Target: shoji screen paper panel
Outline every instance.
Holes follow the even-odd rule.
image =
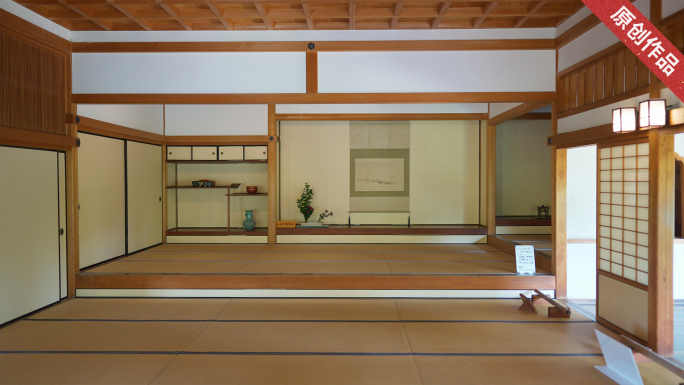
[[[598,267],[600,271],[608,272],[643,285],[648,285],[649,176],[649,150],[648,143],[641,143],[600,148],[598,154],[599,183],[598,190],[599,195],[598,254]]]
[[[162,177],[162,147],[138,142],[128,141],[127,146],[128,208],[128,253],[132,253],[145,248],[161,243],[163,235],[162,210],[161,196],[163,192]]]

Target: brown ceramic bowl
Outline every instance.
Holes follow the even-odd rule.
[[[256,194],[257,192],[257,186],[247,186],[246,189],[247,193],[250,194]]]

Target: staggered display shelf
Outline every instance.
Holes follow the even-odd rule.
[[[166,186],[167,190],[176,191],[175,207],[176,219],[176,227],[167,230],[166,236],[205,236],[209,235],[218,236],[232,235],[249,236],[260,236],[267,235],[267,228],[257,228],[251,231],[247,231],[242,228],[231,228],[230,197],[267,197],[269,193],[232,193],[231,190],[240,187],[242,183],[233,183],[225,185],[206,187],[196,187],[184,185],[178,186],[178,170],[180,165],[203,164],[223,165],[238,164],[267,164],[266,153],[265,146],[183,146],[175,147],[170,145],[167,149],[167,164],[175,164],[175,186]],[[206,227],[179,227],[178,212],[179,201],[177,190],[214,190],[216,189],[225,189],[227,206],[226,214],[227,224],[226,228]],[[223,151],[230,148],[232,160],[218,160],[225,155]],[[247,148],[253,157],[263,156],[265,159],[243,159],[248,153]],[[171,155],[175,159],[168,159]],[[178,157],[185,157],[185,159],[178,159]],[[199,155],[200,159],[194,159]]]

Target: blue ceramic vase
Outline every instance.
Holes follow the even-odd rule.
[[[246,210],[245,213],[246,220],[243,223],[245,230],[250,231],[254,229],[256,224],[256,223],[253,219],[253,210]]]

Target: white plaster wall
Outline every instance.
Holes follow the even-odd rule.
[[[183,94],[206,93],[303,93],[306,89],[305,52],[220,52],[218,53],[73,53],[73,93],[99,94],[110,93],[178,93]]]
[[[665,18],[683,9],[684,9],[684,3],[680,0],[662,0],[662,17]]]
[[[561,24],[556,28],[556,37],[558,37],[583,20],[587,17],[592,14],[591,10],[585,6]]]
[[[684,157],[684,133],[680,134],[676,134],[675,137],[675,152],[681,156]]]
[[[438,52],[320,52],[318,56],[319,93],[375,93],[398,92],[539,92],[555,90],[555,51],[548,50],[520,51],[460,51]]]
[[[561,71],[601,51],[620,41],[610,30],[607,26],[601,23],[558,50],[558,70]],[[646,18],[650,18],[650,4],[649,0],[636,0],[633,4],[643,13]]]
[[[575,131],[583,129],[612,123],[612,110],[616,108],[625,107],[633,107],[638,108],[639,102],[647,100],[649,96],[647,93],[643,95],[606,106],[591,110],[583,113],[570,116],[559,120],[558,123],[558,132],[562,133]]]
[[[166,105],[166,135],[173,136],[196,135],[268,135],[268,105]]]
[[[522,105],[522,103],[490,103],[489,106],[489,117],[492,118],[503,113],[516,107]]]
[[[597,150],[596,146],[584,146],[586,147],[571,148],[567,150],[567,235],[568,239],[596,239],[596,210]]]
[[[77,106],[77,111],[79,116],[85,117],[123,126],[153,133],[163,135],[164,131],[163,110],[163,105],[109,105],[87,104],[82,104]]]
[[[681,240],[676,240],[677,243],[674,244],[673,251],[673,283],[674,299],[679,300],[684,299],[684,242]]]
[[[546,145],[546,138],[551,135],[551,120],[512,120],[497,126],[496,141],[496,214],[501,216],[522,215],[537,215],[536,206],[551,205],[551,147]]]
[[[596,299],[596,243],[569,243],[567,246],[567,295],[569,299]]]
[[[71,40],[72,32],[65,28],[43,17],[11,0],[0,0],[0,8],[31,23],[44,29],[66,40]]]
[[[276,114],[341,114],[364,113],[382,114],[433,113],[487,113],[488,109],[488,103],[446,103],[442,104],[276,104]]]

